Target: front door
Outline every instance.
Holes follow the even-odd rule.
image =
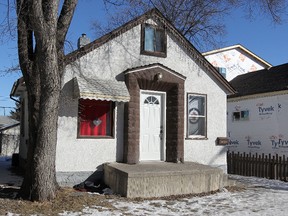
[[[140,161],[147,160],[164,160],[164,151],[165,129],[164,121],[165,117],[165,93],[161,92],[147,91],[140,91],[140,102]]]

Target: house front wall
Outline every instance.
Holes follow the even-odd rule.
[[[229,145],[227,146],[229,151],[251,153],[262,153],[275,155],[276,154],[288,156],[288,134],[287,130],[288,122],[288,117],[287,113],[288,107],[288,95],[286,91],[286,94],[280,95],[274,95],[263,97],[260,96],[253,98],[241,100],[233,99],[229,99],[228,106],[228,131]],[[239,117],[239,113],[241,110],[243,115]]]
[[[227,137],[227,115],[226,117],[227,105],[226,100],[227,96],[221,89],[217,88],[217,84],[209,81],[209,77],[202,75],[200,79],[202,81],[196,84],[193,78],[187,77],[185,84],[185,108],[187,107],[187,93],[194,93],[207,94],[207,138],[203,139],[190,139],[186,137],[187,129],[187,119],[185,119],[185,143],[184,147],[185,157],[185,161],[193,161],[204,164],[216,166],[226,166],[226,151],[225,147],[217,145],[216,141],[217,137]],[[187,109],[185,109],[185,117],[187,115]]]
[[[216,137],[226,137],[226,93],[224,89],[212,75],[207,73],[186,51],[168,31],[167,36],[167,57],[159,57],[144,55],[140,55],[141,31],[141,24],[112,39],[67,66],[63,81],[62,94],[58,124],[58,138],[56,162],[56,167],[57,171],[93,171],[101,167],[102,163],[116,161],[125,161],[125,157],[124,138],[124,107],[129,106],[130,102],[126,104],[122,103],[116,103],[115,114],[115,123],[114,130],[115,138],[109,139],[84,139],[77,138],[78,99],[73,97],[73,88],[72,79],[79,76],[87,78],[125,81],[125,76],[123,72],[133,68],[141,67],[145,68],[152,64],[158,63],[186,78],[182,84],[181,100],[183,111],[179,113],[178,119],[179,139],[182,140],[182,150],[178,147],[176,154],[179,159],[181,155],[183,161],[193,161],[208,164],[225,164],[226,161],[224,151],[224,147],[216,145]],[[187,97],[187,93],[207,94],[207,138],[203,139],[188,139],[186,135],[187,113],[186,103]],[[149,23],[157,24],[157,22],[152,20],[148,20]],[[175,150],[171,149],[171,154]],[[171,128],[166,129],[168,132]]]

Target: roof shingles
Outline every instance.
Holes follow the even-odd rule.
[[[265,69],[240,75],[230,81],[230,84],[236,89],[237,93],[228,97],[233,98],[238,97],[264,93],[288,90],[288,63],[276,66],[266,69]]]

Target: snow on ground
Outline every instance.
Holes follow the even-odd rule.
[[[178,216],[198,216],[202,215],[213,216],[247,216],[284,216],[288,215],[288,183],[275,180],[271,180],[253,177],[247,177],[232,175],[231,178],[238,181],[242,184],[246,185],[247,189],[239,192],[230,192],[224,189],[220,192],[216,194],[200,197],[195,197],[172,200],[148,200],[139,202],[135,201],[127,201],[115,198],[110,200],[111,204],[116,208],[112,211],[109,209],[101,208],[96,206],[84,208],[81,212],[64,212],[59,215],[66,216],[92,215],[103,216],[141,215]],[[11,174],[8,169],[11,163],[12,162],[0,157],[0,184],[9,182],[12,184],[19,185],[21,178]],[[95,196],[102,196],[104,195],[95,194]],[[15,214],[10,213],[11,216]]]
[[[219,193],[207,196],[199,197],[186,198],[174,200],[150,200],[139,202],[112,200],[110,201],[117,210],[112,211],[107,209],[100,208],[96,206],[88,208],[84,208],[81,212],[65,212],[59,215],[69,215],[73,216],[84,215],[101,215],[105,216],[112,215],[116,216],[127,215],[151,215],[172,216],[187,215],[198,216],[202,215],[221,216],[229,215],[234,216],[244,216],[248,215],[263,216],[284,216],[288,215],[288,183],[278,181],[252,177],[245,177],[232,175],[231,178],[232,178],[247,186],[247,190],[235,192],[230,192],[224,189]]]

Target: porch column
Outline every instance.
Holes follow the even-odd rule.
[[[125,75],[125,82],[129,92],[130,96],[130,100],[129,102],[125,104],[124,125],[124,149],[123,162],[126,163],[131,164],[135,164],[139,162],[139,155],[140,149],[139,151],[140,121],[140,110],[139,106],[140,96],[140,91],[137,80],[133,73]]]
[[[184,88],[184,82],[177,84],[167,92],[167,112],[166,116],[167,121],[166,152],[166,162],[172,162],[176,163],[180,162],[184,162],[184,105],[184,99],[185,95]]]

